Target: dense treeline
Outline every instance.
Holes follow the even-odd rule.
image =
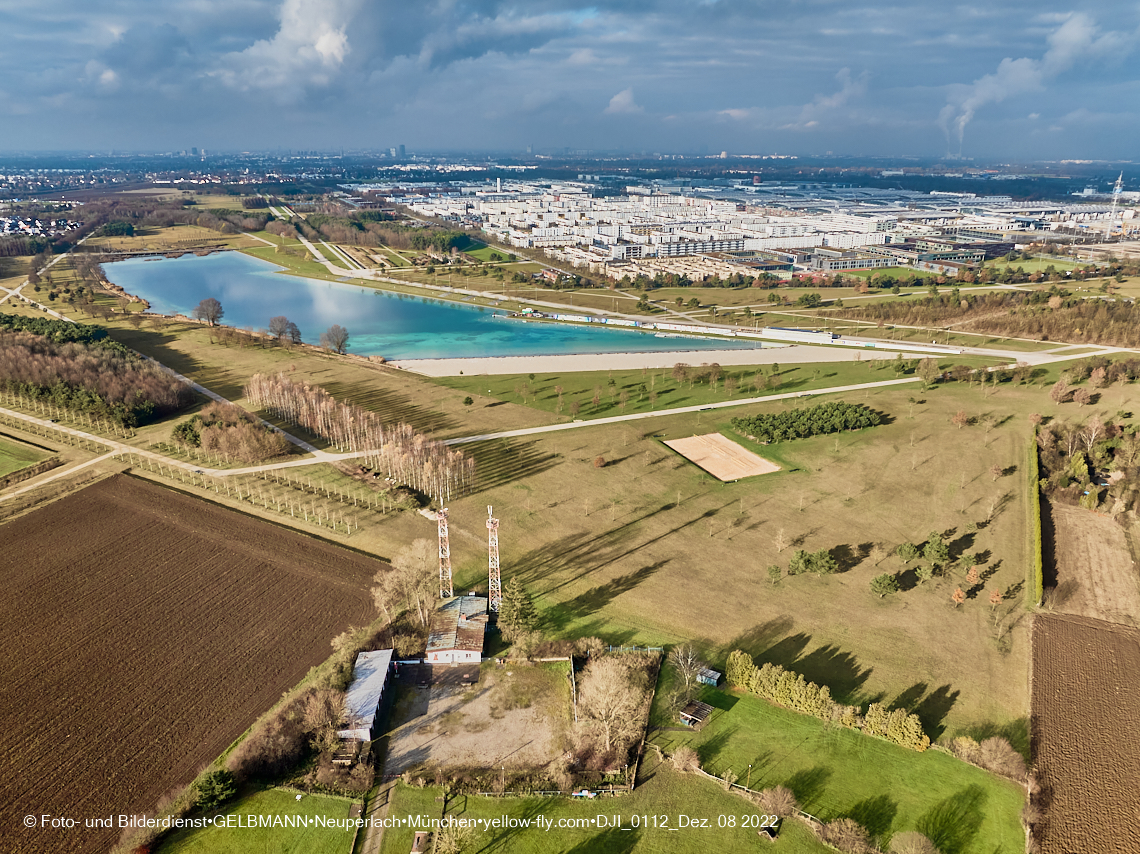
[[[766,443],[859,429],[878,425],[883,422],[880,413],[862,404],[852,404],[836,401],[821,404],[807,409],[733,418],[730,423],[734,429],[759,441]]]
[[[248,463],[258,463],[284,454],[288,451],[289,443],[279,432],[265,425],[258,419],[238,406],[228,403],[211,402],[200,413],[174,427],[173,439],[183,446],[200,448],[208,453],[241,460]]]
[[[1064,289],[1054,289],[1026,294],[1013,292],[961,295],[957,290],[915,301],[883,303],[840,310],[836,315],[845,318],[880,321],[884,323],[923,326],[946,326],[952,324],[959,329],[997,335],[1131,347],[1140,347],[1140,308],[1133,302],[1111,299],[1081,299]]]
[[[183,408],[192,401],[192,393],[188,387],[153,364],[118,346],[77,343],[56,343],[44,337],[24,332],[0,331],[0,388],[26,398],[43,399],[61,408],[83,413],[129,427],[134,427]]]
[[[759,668],[748,654],[740,650],[734,650],[729,656],[726,669],[726,680],[735,688],[751,692],[771,702],[825,721],[856,729],[918,751],[925,751],[931,742],[924,732],[919,718],[903,709],[889,710],[880,703],[871,703],[865,715],[860,715],[858,707],[839,704],[833,701],[829,688],[806,681],[802,675],[788,670],[779,665],[767,663]]]
[[[1122,412],[1110,419],[1095,413],[1083,422],[1054,420],[1040,426],[1037,432],[1042,492],[1054,500],[1104,512],[1116,517],[1129,510],[1140,515],[1140,425],[1124,422],[1131,419],[1132,413]],[[1113,362],[1104,357],[1093,357],[1069,368],[1051,391],[1054,402],[1062,403],[1070,399],[1070,383],[1084,383],[1095,391],[1117,382],[1131,382],[1140,377],[1140,359],[1134,358]],[[1071,396],[1078,404],[1091,398],[1082,386]]]
[[[6,314],[0,314],[0,330],[7,330],[19,332],[28,332],[47,338],[56,343],[80,343],[91,344],[102,342],[101,346],[126,352],[126,348],[108,339],[106,329],[100,326],[76,323],[52,318]]]
[[[465,232],[434,228],[410,227],[392,223],[390,215],[375,211],[359,211],[348,217],[322,213],[310,214],[305,220],[294,223],[309,239],[322,239],[341,244],[369,247],[388,246],[399,249],[429,250],[442,254],[450,252],[452,248],[462,251],[472,245],[472,240]]]
[[[338,402],[322,388],[294,382],[284,375],[255,374],[243,391],[252,404],[290,421],[331,442],[341,451],[356,453],[375,469],[385,471],[388,476],[444,503],[468,486],[474,473],[474,460],[440,442],[429,439],[406,424],[388,425],[375,413],[357,406]]]

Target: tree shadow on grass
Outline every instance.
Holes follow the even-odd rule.
[[[859,801],[840,816],[850,818],[866,829],[871,836],[883,840],[889,832],[893,823],[898,810],[898,803],[885,794]]]
[[[861,688],[873,672],[872,668],[863,669],[853,654],[832,645],[821,646],[807,654],[803,654],[811,640],[811,636],[801,633],[785,638],[767,649],[756,659],[759,664],[769,662],[803,675],[807,681],[828,686],[837,703],[850,703],[855,701]]]
[[[492,852],[510,850],[516,837],[520,834],[530,833],[521,823],[533,824],[538,817],[557,810],[560,805],[560,801],[548,797],[526,802],[520,815],[516,816],[520,821],[520,826],[504,829],[494,834],[489,842],[477,850],[481,852]],[[456,814],[462,816],[462,812]],[[625,851],[629,849],[619,849]]]
[[[944,720],[956,703],[961,692],[952,690],[950,685],[943,685],[928,694],[928,683],[920,682],[907,689],[895,698],[888,707],[892,710],[900,708],[918,716],[925,732],[932,741],[936,741],[945,731]]]
[[[579,843],[567,851],[567,854],[631,854],[637,847],[641,837],[641,831],[636,829],[609,828]]]
[[[785,635],[793,629],[795,624],[791,617],[783,615],[753,627],[735,638],[722,649],[725,659],[731,651],[738,649],[755,658],[767,649],[780,637]]]
[[[809,810],[822,794],[826,785],[832,774],[831,770],[823,766],[815,766],[815,767],[798,772],[784,781],[784,785],[791,790],[802,807]]]
[[[471,443],[459,447],[474,458],[476,466],[473,491],[478,492],[516,481],[548,470],[560,464],[561,459],[558,454],[544,452],[536,442],[520,442],[515,440],[506,439]]]
[[[981,723],[962,730],[962,734],[979,742],[991,737],[998,737],[1005,738],[1010,744],[1027,762],[1031,762],[1030,729],[1030,722],[1028,717],[1021,717],[1003,724],[992,722]]]
[[[671,559],[667,558],[652,564],[647,565],[636,571],[616,578],[603,585],[593,588],[563,604],[563,610],[576,617],[582,617],[605,608],[619,596],[634,589],[647,580],[668,563]]]
[[[711,765],[730,742],[732,737],[738,729],[736,726],[726,726],[719,729],[708,739],[695,748],[697,752],[702,768]]]
[[[915,828],[927,837],[942,854],[959,854],[966,851],[978,833],[984,820],[984,808],[988,797],[980,786],[971,785],[937,804],[919,818]]]
[[[863,562],[870,554],[874,546],[874,543],[866,542],[854,547],[847,544],[837,545],[830,550],[830,554],[837,561],[839,573],[844,573],[854,568]]]

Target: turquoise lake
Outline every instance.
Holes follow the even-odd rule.
[[[147,299],[155,313],[189,315],[202,299],[213,297],[223,305],[223,324],[241,328],[266,328],[272,316],[283,315],[298,325],[305,343],[319,344],[320,333],[337,323],[350,332],[348,351],[362,355],[381,355],[389,359],[414,359],[624,352],[697,351],[715,349],[757,349],[758,342],[656,336],[650,332],[493,318],[494,309],[375,290],[348,283],[327,282],[280,274],[272,263],[237,252],[225,252],[203,257],[188,255],[177,259],[137,258],[102,265],[108,278],[131,294]]]

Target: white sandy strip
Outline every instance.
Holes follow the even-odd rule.
[[[675,439],[663,443],[690,461],[724,482],[734,481],[746,477],[778,471],[780,467],[718,433]]]
[[[388,363],[393,366],[427,376],[488,375],[612,370],[628,370],[642,368],[667,368],[681,362],[692,365],[715,363],[722,365],[744,365],[808,363],[821,363],[862,360],[868,361],[877,355],[881,358],[887,354],[876,354],[872,351],[798,345],[776,346],[751,349],[704,350],[661,352],[589,354],[398,360]],[[922,358],[921,354],[904,354],[904,358]]]

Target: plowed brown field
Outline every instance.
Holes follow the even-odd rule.
[[[120,837],[119,829],[85,829],[84,819],[153,811],[160,796],[187,782],[331,651],[329,641],[349,625],[366,623],[374,615],[367,587],[380,562],[139,480],[121,476],[104,481],[0,527],[0,651],[0,848],[9,852],[105,852]],[[24,829],[24,816],[47,814],[79,820],[71,830]]]
[[[1038,833],[1043,854],[1133,854],[1140,851],[1140,689],[1140,630],[1076,616],[1043,615],[1036,617],[1033,632],[1033,734],[1038,775],[1044,788],[1044,818]]]

